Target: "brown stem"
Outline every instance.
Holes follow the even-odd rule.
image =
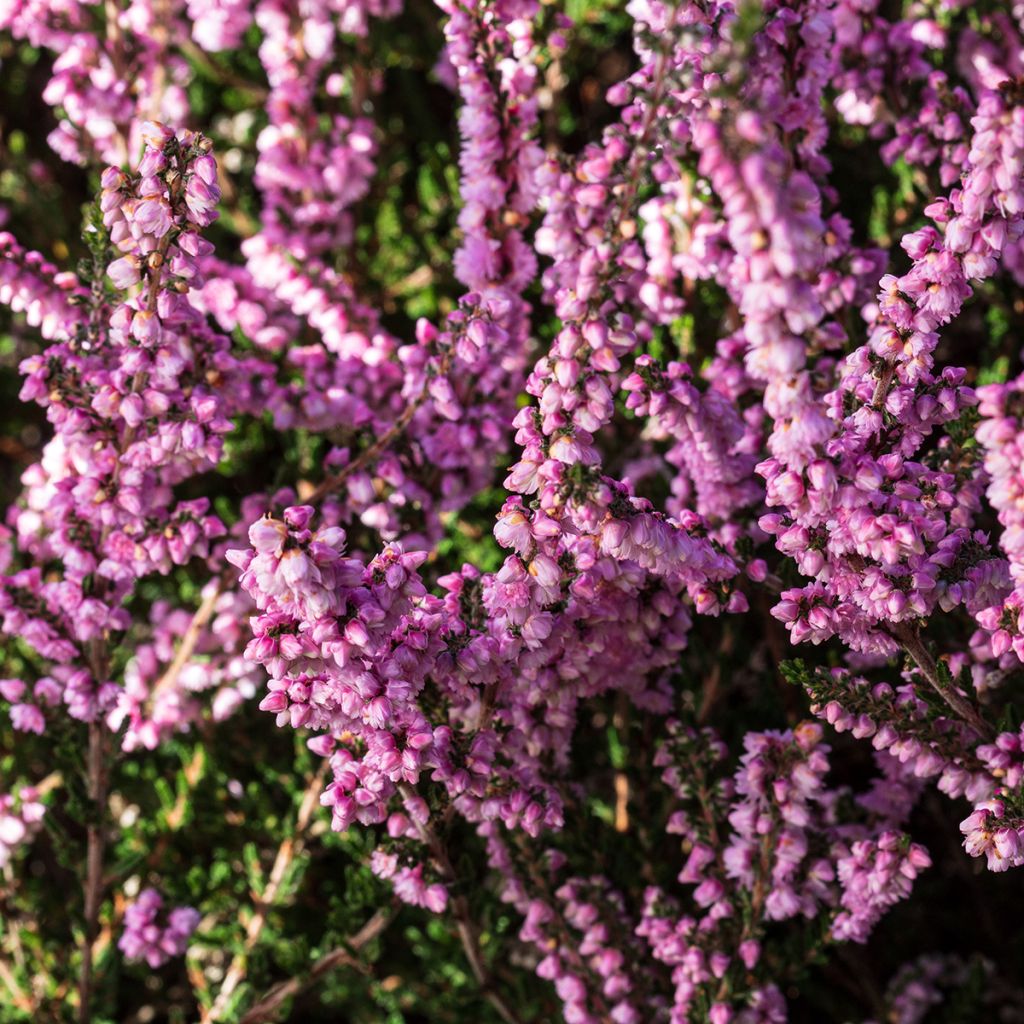
[[[476,925],[465,897],[450,892],[450,907],[466,957],[479,989],[506,1024],[522,1024],[521,1018],[509,1006],[494,986],[493,978],[485,963],[479,943]],[[440,837],[429,825],[417,822],[416,826],[424,843],[430,850],[437,868],[445,882],[450,886],[458,880],[445,845]],[[408,799],[415,797],[415,792],[409,784],[402,784],[400,788],[402,795]]]
[[[91,1019],[91,1000],[93,985],[93,947],[98,931],[99,910],[102,901],[103,881],[102,875],[105,839],[104,819],[106,810],[107,780],[105,759],[106,737],[103,722],[95,720],[89,723],[87,765],[87,793],[92,804],[87,831],[87,854],[85,892],[85,938],[79,982],[79,1024],[88,1024]]]
[[[107,797],[106,734],[102,719],[89,722],[86,773],[87,794],[92,804],[87,830],[86,875],[84,886],[85,908],[85,931],[78,990],[79,998],[79,1024],[88,1024],[91,1019],[91,1000],[94,980],[93,947],[97,936],[99,913],[104,888],[103,865],[105,842],[105,821]],[[89,652],[90,667],[96,686],[102,686],[111,665],[105,635],[92,641]],[[169,234],[162,239],[158,248],[159,258],[149,285],[147,308],[150,312],[155,311],[158,286],[162,274],[161,267],[170,242]],[[111,487],[116,487],[121,467],[120,458],[134,442],[135,428],[128,428],[118,448],[118,458],[112,474]],[[110,526],[103,526],[95,549],[101,553],[110,531]],[[130,390],[137,393],[144,383],[144,373],[135,374]],[[108,0],[107,10],[115,9]],[[175,197],[175,191],[172,187],[172,203]]]
[[[914,661],[928,682],[956,714],[968,724],[983,738],[989,738],[993,735],[991,727],[982,717],[972,702],[959,691],[954,685],[950,685],[941,678],[935,661],[921,640],[916,628],[905,623],[891,627],[890,633],[904,648],[906,652]]]
[[[714,705],[720,694],[722,678],[722,664],[733,648],[733,634],[730,628],[726,625],[720,647],[709,674],[703,685],[701,702],[696,717],[696,721],[699,726],[703,726],[707,723]]]
[[[362,949],[389,927],[397,915],[393,908],[382,908],[375,913],[361,928],[342,945],[318,959],[304,978],[291,978],[274,986],[251,1007],[241,1019],[240,1024],[261,1024],[273,1020],[285,1001],[310,989],[323,977],[338,967],[346,966],[363,973],[369,973],[369,968],[358,955]]]
[[[887,362],[880,377],[877,382],[870,403],[872,408],[879,409],[883,407],[888,395],[895,371],[895,365]]]
[[[628,831],[630,826],[629,808],[630,790],[629,773],[623,769],[617,769],[614,774],[614,827],[617,832],[624,833]],[[614,726],[622,738],[624,748],[628,741],[629,717],[629,705],[627,695],[621,690],[616,700],[616,706],[613,721]]]
[[[167,55],[169,34],[170,12],[167,0],[157,0],[152,7],[154,16],[149,35],[150,40],[155,43],[158,55],[153,65],[153,76],[151,84],[151,95],[149,101],[149,118],[158,122],[161,118],[163,100],[167,85]]]
[[[215,585],[203,600],[186,629],[172,662],[154,686],[152,692],[152,698],[165,689],[174,685],[178,676],[192,655],[205,627],[212,617],[217,600],[223,592],[226,581],[223,575],[216,580]]]
[[[429,396],[429,377],[420,392],[409,403],[389,429],[368,448],[337,473],[325,478],[304,500],[314,506],[339,487],[351,475],[371,463],[407,429],[417,411],[425,402]],[[445,350],[441,356],[440,375],[446,374],[450,364],[450,350]]]
[[[99,912],[104,888],[103,865],[105,842],[105,822],[107,795],[106,736],[102,719],[89,722],[86,773],[87,794],[92,804],[87,830],[86,875],[84,891],[85,901],[85,931],[79,985],[79,1024],[88,1024],[91,1019],[91,999],[93,987],[93,946],[97,937]],[[89,653],[90,668],[96,685],[100,686],[107,677],[110,666],[110,655],[104,635],[91,642]],[[170,242],[170,234],[162,238],[157,251],[159,258],[149,285],[147,308],[151,313],[155,310],[158,287],[162,274],[161,268]],[[118,459],[112,472],[111,487],[116,487],[121,467],[120,458],[133,443],[136,428],[128,428],[118,447]],[[111,528],[107,525],[101,529],[96,550],[101,553]],[[144,373],[135,374],[130,390],[137,393],[144,383]],[[117,9],[108,1],[107,10]],[[172,203],[176,193],[172,187]]]

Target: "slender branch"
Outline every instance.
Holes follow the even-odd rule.
[[[613,776],[614,796],[614,827],[617,832],[624,833],[628,831],[630,826],[629,808],[630,790],[630,783],[628,771],[624,769],[616,769]],[[625,692],[621,690],[616,699],[616,705],[612,724],[619,733],[621,746],[626,749],[629,740],[628,736],[629,724],[629,703]]]
[[[728,655],[732,653],[733,645],[733,631],[726,625],[721,643],[710,672],[703,685],[701,702],[696,717],[697,725],[702,726],[706,724],[710,716],[713,705],[719,696],[722,678],[722,665]]]
[[[93,947],[98,931],[98,920],[104,886],[103,863],[105,844],[105,821],[107,796],[106,733],[102,719],[98,718],[89,723],[86,774],[87,794],[92,804],[87,833],[85,896],[85,943],[79,980],[79,1024],[89,1024],[91,1017],[91,1001],[93,986]],[[160,270],[172,239],[169,232],[161,240],[158,247],[150,257],[153,272],[146,295],[146,307],[149,312],[155,312],[162,274]],[[89,651],[90,668],[95,684],[99,687],[107,677],[110,667],[110,654],[106,635],[92,640]],[[121,458],[133,444],[136,434],[136,427],[128,427],[118,446],[118,457],[111,474],[110,488],[117,487],[121,466]],[[95,551],[101,554],[112,528],[107,523],[101,528]],[[132,381],[129,392],[138,393],[144,384],[145,372],[138,371]],[[171,187],[171,202],[173,206],[182,186],[180,181]],[[107,15],[116,10],[116,5],[108,0]]]
[[[522,1020],[509,1006],[495,987],[493,978],[485,962],[480,946],[476,926],[467,901],[464,896],[449,892],[451,910],[467,960],[481,992],[506,1024],[522,1024]],[[444,843],[439,836],[429,825],[417,822],[416,826],[424,843],[430,850],[440,874],[447,884],[451,885],[457,881],[457,876]],[[409,784],[402,784],[400,790],[404,797],[413,798],[417,794]]]
[[[154,15],[149,34],[149,41],[156,44],[158,58],[154,61],[148,117],[153,120],[160,120],[168,80],[167,69],[167,57],[169,34],[170,13],[168,0],[156,0],[153,6]]]
[[[95,720],[89,723],[87,762],[87,794],[92,804],[87,829],[87,850],[85,892],[85,933],[79,984],[79,1024],[88,1024],[91,1019],[91,1000],[93,988],[93,946],[98,933],[98,921],[103,889],[103,864],[105,841],[105,818],[107,794],[106,751],[106,736],[103,721]]]
[[[928,682],[956,714],[968,724],[983,738],[989,738],[993,735],[991,727],[982,717],[972,702],[954,686],[944,681],[940,675],[937,664],[923,643],[916,628],[904,623],[891,627],[890,633],[904,648],[907,653],[914,661]]]
[[[421,390],[409,403],[389,429],[350,463],[344,467],[337,473],[325,478],[304,500],[314,506],[339,487],[351,475],[371,463],[399,437],[409,426],[415,414],[429,397],[430,378],[428,377]],[[450,366],[451,354],[450,349],[445,349],[441,357],[440,374],[444,375]]]
[[[197,45],[190,38],[177,41],[177,46],[183,56],[197,67],[210,79],[218,84],[231,87],[243,93],[250,99],[262,105],[266,100],[268,90],[256,83],[249,81],[218,65]]]
[[[238,986],[246,977],[249,955],[257,943],[271,909],[275,904],[288,871],[294,859],[304,847],[304,834],[318,805],[324,782],[328,762],[324,761],[308,785],[298,812],[294,832],[281,842],[266,886],[256,902],[256,911],[248,921],[243,947],[234,957],[213,1005],[201,1014],[201,1024],[211,1024],[221,1018],[227,1009],[231,998]]]
[[[185,631],[171,663],[152,689],[153,698],[165,689],[174,685],[178,676],[191,657],[206,625],[212,617],[217,600],[223,592],[226,583],[223,573],[216,581],[214,586],[204,598]]]
[[[5,960],[0,959],[0,977],[8,991],[14,1007],[25,1012],[35,1012],[36,1006],[34,1002],[20,987],[13,973]]]
[[[299,995],[313,987],[326,975],[338,967],[345,966],[364,973],[369,973],[370,967],[358,956],[362,949],[389,927],[398,914],[393,907],[380,909],[353,935],[340,946],[318,959],[303,979],[294,977],[274,986],[249,1009],[241,1019],[240,1024],[260,1024],[273,1020],[285,1001]]]
[[[895,373],[895,364],[886,362],[882,372],[877,381],[870,404],[873,409],[881,409],[884,405],[886,399]]]

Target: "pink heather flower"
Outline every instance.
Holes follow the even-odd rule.
[[[115,287],[120,290],[126,290],[139,282],[140,278],[140,262],[136,257],[128,255],[111,263],[108,268],[108,274]]]
[[[216,207],[220,199],[220,191],[216,184],[215,164],[211,173],[209,165],[201,162],[212,158],[200,158],[199,163],[203,166],[188,181],[185,191],[185,199],[194,223],[201,227],[207,226],[217,218]]]
[[[145,309],[134,314],[131,323],[131,334],[141,345],[149,347],[159,344],[162,334],[160,320],[155,314]]]
[[[253,523],[249,528],[248,532],[250,543],[257,552],[275,555],[281,555],[288,533],[288,529],[285,523],[273,519],[268,516]]]
[[[518,506],[513,506],[499,517],[494,529],[495,538],[501,546],[511,548],[521,555],[527,555],[533,538],[530,521]]]
[[[165,916],[163,912],[163,897],[154,889],[150,888],[143,891],[126,909],[124,917],[124,929],[118,941],[118,946],[128,960],[144,960],[152,968],[158,968],[170,959],[184,954],[190,937],[198,925],[201,916],[191,907],[176,907]]]
[[[158,239],[163,237],[171,228],[173,221],[170,205],[161,195],[146,195],[132,208],[131,215],[131,221],[142,234],[150,235]]]
[[[143,123],[141,131],[143,143],[148,147],[155,150],[159,150],[174,136],[174,132],[168,126],[153,120]]]

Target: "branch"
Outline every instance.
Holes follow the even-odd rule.
[[[710,672],[702,687],[702,698],[696,717],[697,726],[706,725],[711,713],[712,708],[719,694],[722,678],[722,664],[726,657],[733,652],[733,633],[726,623],[723,633],[723,637]]]
[[[93,947],[98,931],[98,921],[103,889],[103,863],[105,839],[104,821],[107,796],[107,777],[105,759],[106,745],[105,726],[101,720],[94,720],[88,725],[87,792],[92,805],[87,831],[87,849],[85,891],[85,928],[83,956],[79,980],[79,1024],[88,1024],[91,1019],[91,1000],[93,985]]]
[[[250,99],[262,105],[266,102],[268,90],[256,83],[249,81],[218,65],[198,46],[190,39],[184,39],[177,42],[178,48],[183,56],[197,67],[211,80],[223,86],[230,86],[243,93]]]
[[[32,1013],[36,1011],[35,1003],[21,988],[6,961],[0,959],[0,979],[6,987],[12,1001],[12,1005],[23,1012]]]
[[[921,640],[917,629],[904,623],[891,627],[890,633],[904,648],[932,687],[957,715],[973,728],[983,738],[992,738],[992,728],[982,717],[972,702],[954,686],[942,679],[935,661]]]
[[[371,463],[399,437],[409,426],[415,414],[429,397],[429,389],[432,377],[428,377],[419,394],[412,399],[389,429],[376,441],[337,473],[327,477],[305,498],[307,504],[316,505],[337,488],[351,475]],[[451,350],[446,348],[442,353],[439,371],[439,375],[445,375],[450,367]]]
[[[206,596],[193,616],[182,638],[173,660],[153,688],[151,697],[154,697],[165,689],[174,685],[178,676],[191,657],[206,625],[212,617],[217,600],[224,590],[226,583],[224,573],[216,581],[215,586]]]
[[[358,931],[340,946],[317,960],[304,978],[291,978],[272,987],[240,1020],[240,1024],[260,1024],[273,1020],[285,1001],[308,990],[337,967],[346,966],[363,973],[369,973],[369,966],[357,956],[362,949],[389,927],[398,914],[394,908],[381,908]]]
[[[479,943],[476,926],[467,901],[464,896],[450,893],[450,906],[467,960],[481,992],[506,1024],[522,1024],[521,1018],[511,1009],[495,987],[493,978],[485,963]],[[439,871],[445,882],[451,885],[458,880],[444,843],[435,831],[428,825],[416,822],[421,839],[430,850]],[[401,784],[400,791],[407,798],[415,797],[415,792],[409,784]]]

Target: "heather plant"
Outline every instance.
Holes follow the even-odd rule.
[[[436,0],[0,0],[0,458],[0,1022],[465,1022],[619,1024],[1022,1021],[1024,804],[1024,366],[1024,5],[956,0]]]

